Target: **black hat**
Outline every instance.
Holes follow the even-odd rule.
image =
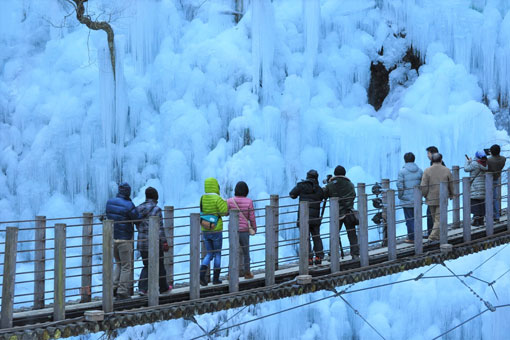
[[[148,187],[145,191],[146,199],[152,199],[157,201],[159,197],[158,192],[155,188],[151,187]]]
[[[249,190],[248,184],[243,181],[241,181],[237,183],[235,188],[234,195],[240,197],[244,197],[248,196]]]
[[[344,167],[340,165],[339,165],[335,168],[334,173],[334,175],[337,176],[344,176],[346,175],[346,171]]]
[[[119,194],[128,198],[129,198],[131,193],[131,189],[130,185],[126,182],[122,182],[118,187],[118,192]]]
[[[318,179],[318,175],[319,176],[317,171],[313,169],[312,169],[308,171],[306,175],[307,179]]]

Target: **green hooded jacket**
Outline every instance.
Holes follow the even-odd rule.
[[[201,212],[205,214],[213,215],[217,215],[224,216],[228,214],[228,210],[227,201],[220,197],[219,185],[216,179],[211,177],[205,180],[204,188],[206,194],[201,196]],[[211,231],[217,232],[223,230],[223,225],[222,218],[220,217],[216,226],[216,228]],[[202,231],[210,231],[203,228],[202,227]]]

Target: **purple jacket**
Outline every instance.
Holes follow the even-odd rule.
[[[236,197],[227,199],[228,208],[229,210],[236,209],[240,209],[239,220],[239,232],[248,232],[249,230],[248,221],[247,223],[246,219],[250,220],[252,228],[256,231],[257,229],[253,201],[246,197]]]

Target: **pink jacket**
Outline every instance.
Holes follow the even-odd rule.
[[[250,220],[252,228],[256,231],[257,228],[256,223],[253,201],[246,197],[236,197],[227,199],[228,209],[230,210],[234,209],[238,209],[234,201],[236,202],[240,209],[242,213],[239,214],[239,232],[248,232],[249,230],[248,222],[246,220],[242,215],[243,215]]]

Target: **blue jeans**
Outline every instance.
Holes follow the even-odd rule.
[[[498,202],[498,190],[499,180],[494,180],[493,183],[493,208],[494,214],[493,218],[495,219],[499,219],[500,218],[500,214]]]
[[[406,222],[407,230],[408,234],[407,239],[412,240],[414,240],[414,208],[412,207],[404,207],[403,209]]]
[[[207,253],[202,262],[202,265],[209,266],[210,262],[214,257],[214,268],[221,268],[221,260],[222,238],[222,231],[218,232],[202,232],[203,239],[207,252]]]

